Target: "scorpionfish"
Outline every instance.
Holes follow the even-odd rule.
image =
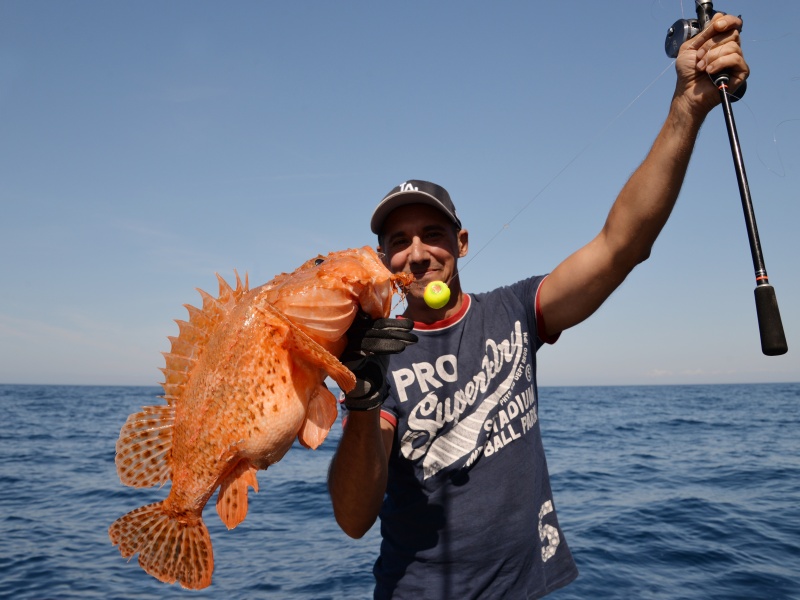
[[[337,358],[347,345],[346,332],[360,309],[376,319],[390,316],[392,293],[411,283],[409,274],[391,274],[371,247],[363,247],[312,258],[290,274],[277,275],[271,282],[251,290],[237,275],[234,289],[218,275],[220,295],[216,298],[201,290],[202,308],[186,305],[189,321],[177,320],[180,335],[170,338],[171,350],[165,356],[163,405],[148,406],[127,418],[116,445],[116,468],[123,484],[140,488],[172,482],[166,500],[138,508],[117,519],[108,529],[111,540],[126,559],[138,553],[140,566],[161,581],[197,590],[209,586],[212,578],[213,556],[210,536],[201,516],[204,506],[218,488],[216,511],[229,530],[237,526],[248,512],[248,486],[258,491],[256,472],[280,461],[296,439],[304,446],[315,450],[324,440],[337,417],[338,401],[323,383],[329,375],[344,392],[355,387],[355,377]]]

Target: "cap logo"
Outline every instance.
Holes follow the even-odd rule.
[[[415,191],[419,191],[418,187],[414,187],[413,185],[408,182],[404,182],[400,184],[399,188],[400,188],[399,192]]]

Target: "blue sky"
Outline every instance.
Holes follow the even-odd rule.
[[[472,261],[462,264],[463,286],[477,292],[549,270],[597,233],[616,194],[645,155],[667,112],[675,75],[662,48],[666,31],[675,20],[695,13],[689,0],[574,2],[133,2],[2,0],[0,14],[0,383],[155,384],[184,303],[199,304],[196,288],[216,291],[215,271],[230,279],[236,268],[257,285],[317,254],[376,242],[367,227],[373,206],[390,188],[408,178],[430,179],[448,188],[470,233]],[[790,351],[780,358],[761,355],[753,297],[753,270],[722,113],[717,108],[703,128],[679,203],[648,262],[640,266],[597,314],[539,353],[541,385],[651,384],[800,381],[800,62],[800,2],[728,0],[714,8],[744,16],[744,48],[752,69],[748,96],[734,107],[770,281],[776,288]]]

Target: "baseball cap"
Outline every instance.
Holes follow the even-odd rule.
[[[448,192],[442,186],[423,180],[407,180],[394,188],[383,198],[374,211],[371,221],[371,231],[379,236],[384,223],[389,214],[395,209],[405,205],[417,203],[429,205],[441,211],[461,230],[462,226]]]

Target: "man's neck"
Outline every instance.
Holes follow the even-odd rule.
[[[407,297],[407,307],[403,314],[403,316],[417,322],[426,324],[430,324],[447,319],[458,313],[462,309],[464,298],[461,289],[455,290],[451,289],[452,295],[451,300],[445,307],[438,309],[434,309],[428,306],[422,298],[414,297]]]

